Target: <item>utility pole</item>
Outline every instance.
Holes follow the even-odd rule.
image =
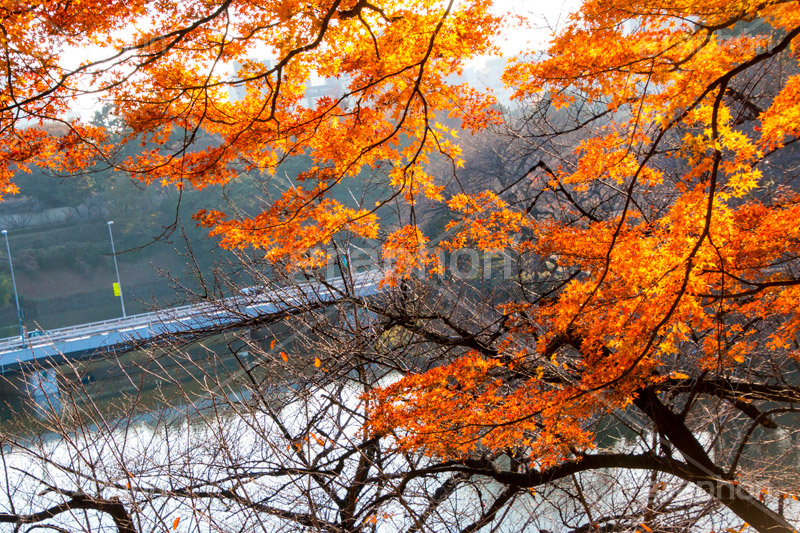
[[[111,226],[113,223],[113,221],[107,221],[112,250],[112,254],[115,268],[117,282],[114,287],[115,296],[119,296],[121,305],[122,313],[123,318],[126,317],[126,313],[124,303],[120,281],[120,277],[113,238]]]
[[[22,315],[16,286],[10,249],[8,237],[8,231],[4,229],[2,233],[5,239],[6,244],[12,283],[16,306],[17,313],[22,345],[23,349],[25,346],[25,332],[23,324]]]

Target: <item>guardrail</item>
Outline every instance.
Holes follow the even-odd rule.
[[[158,315],[158,312],[145,313],[112,319],[44,331],[44,335],[26,338],[26,344],[33,346],[41,343],[45,339],[49,342],[57,341],[74,336],[89,333],[93,331],[106,331],[110,329],[114,329],[121,324],[146,323],[154,317]],[[22,345],[19,336],[2,339],[0,339],[0,351],[5,349]]]
[[[201,327],[229,323],[243,316],[256,316],[270,306],[277,308],[294,305],[303,297],[326,300],[340,292],[344,292],[345,283],[340,277],[319,282],[310,282],[288,287],[266,289],[258,294],[238,295],[219,300],[187,305],[145,313],[45,331],[43,335],[26,338],[24,346],[20,337],[0,338],[0,354],[30,352],[30,359],[43,349],[55,347],[55,343],[63,344],[79,339],[140,329],[130,337],[152,336],[164,333],[190,332]],[[384,275],[377,271],[367,271],[353,276],[353,290],[362,290],[372,287],[376,290]],[[149,331],[141,331],[145,327]]]

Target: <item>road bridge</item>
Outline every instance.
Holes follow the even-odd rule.
[[[282,288],[249,287],[238,295],[212,302],[205,302],[97,322],[50,330],[39,336],[23,339],[18,336],[0,340],[0,373],[18,370],[25,363],[58,364],[68,360],[126,350],[165,338],[190,335],[195,332],[212,331],[260,317],[285,311],[312,303],[323,304],[335,302],[345,296],[359,298],[374,295],[380,290],[381,272],[371,271],[353,275],[352,280],[345,283],[341,277],[321,282],[310,282]]]

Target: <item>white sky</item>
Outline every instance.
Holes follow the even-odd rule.
[[[581,0],[493,0],[498,13],[508,12],[526,17],[532,26],[532,28],[506,27],[501,38],[500,47],[504,55],[512,56],[520,54],[520,52],[534,50],[539,51],[544,49],[549,41],[553,31],[559,29],[564,26],[570,13],[577,10]]]

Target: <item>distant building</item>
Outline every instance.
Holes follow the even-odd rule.
[[[244,82],[230,86],[228,89],[228,93],[229,101],[235,102],[245,99],[247,92],[247,86]],[[234,74],[232,78],[234,81],[239,79],[239,73],[242,67],[242,64],[238,62],[234,62],[233,66]],[[262,60],[257,59],[255,60],[265,66],[267,70],[273,67],[273,60],[269,59],[264,59]]]
[[[511,58],[505,57],[487,59],[485,63],[484,68],[475,70],[475,78],[473,85],[476,89],[483,90],[488,88],[492,90],[495,96],[501,104],[507,104],[510,100],[511,91],[504,86],[501,78],[508,63]]]
[[[306,86],[305,94],[307,107],[310,109],[315,107],[319,100],[325,97],[329,97],[335,101],[340,98],[345,94],[345,87],[341,80],[336,78],[325,78],[322,84],[318,84],[312,85],[310,81]]]
[[[482,91],[490,89],[501,104],[508,104],[510,99],[511,91],[505,88],[501,79],[510,57],[488,58],[482,67],[476,66],[464,67],[460,76],[453,75],[448,77],[447,82],[453,84],[461,84],[465,83],[478,90]]]

